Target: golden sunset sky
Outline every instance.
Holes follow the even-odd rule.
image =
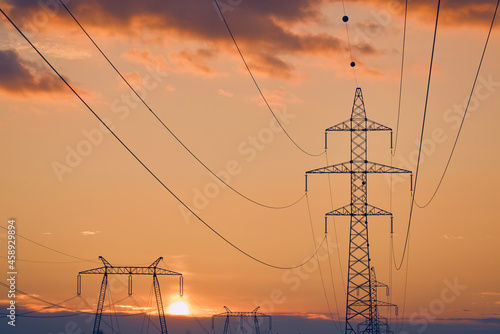
[[[77,272],[100,266],[98,255],[117,265],[147,265],[163,255],[161,266],[184,274],[185,300],[192,313],[202,316],[224,311],[223,304],[234,310],[251,310],[260,305],[266,313],[329,315],[321,280],[322,273],[332,314],[345,318],[345,288],[349,237],[348,218],[328,221],[329,261],[324,243],[318,258],[297,270],[278,270],[261,265],[234,249],[185,210],[122,146],[59,79],[3,16],[0,22],[0,68],[1,226],[7,227],[8,218],[16,218],[17,233],[39,244],[17,237],[18,289],[56,303],[74,296]],[[298,149],[278,126],[259,94],[212,1],[80,1],[65,2],[80,23],[169,129],[204,163],[239,192],[257,202],[272,206],[287,206],[303,196],[305,171],[349,160],[349,133],[329,133],[328,155],[311,156]],[[293,140],[306,152],[320,155],[324,150],[324,129],[350,118],[355,89],[362,88],[368,118],[396,129],[404,19],[404,1],[344,1],[350,45],[342,18],[344,11],[342,1],[296,0],[280,1],[220,0],[224,14],[245,59],[268,102]],[[89,105],[168,188],[225,238],[257,259],[282,267],[296,266],[309,258],[324,238],[324,213],[349,203],[350,189],[348,175],[331,175],[331,199],[328,175],[309,176],[307,197],[290,208],[277,210],[254,205],[217,181],[162,126],[117,75],[58,1],[2,0],[0,6]],[[498,176],[500,132],[500,33],[498,21],[494,26],[469,111],[448,172],[434,200],[425,209],[414,208],[410,241],[407,294],[404,298],[406,267],[391,273],[389,218],[370,218],[371,257],[379,280],[388,284],[392,276],[392,302],[405,309],[405,318],[433,305],[451,281],[465,287],[434,316],[443,319],[473,319],[500,318],[500,180]],[[441,4],[416,200],[421,207],[431,198],[446,165],[475,77],[497,1],[446,1]],[[368,134],[368,160],[415,171],[425,101],[437,1],[409,1],[402,99],[397,150],[391,160],[389,133]],[[394,213],[395,260],[401,260],[411,201],[409,176],[391,178],[373,174],[369,178],[369,203]],[[162,278],[165,307],[179,299],[177,281]],[[83,296],[96,299],[100,277],[84,277]],[[147,300],[150,280],[137,279],[137,293]],[[1,270],[6,272],[6,233],[2,230]],[[24,298],[25,307],[42,305],[34,299]],[[127,290],[116,282],[117,295]],[[0,301],[7,302],[6,294],[1,292]]]

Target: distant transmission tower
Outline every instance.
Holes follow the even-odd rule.
[[[348,120],[326,129],[325,140],[325,147],[327,142],[326,134],[330,131],[346,131],[351,133],[351,161],[313,170],[306,172],[306,191],[307,189],[307,174],[344,173],[351,175],[351,203],[345,206],[326,214],[325,222],[328,216],[350,216],[350,233],[348,278],[346,312],[346,334],[357,333],[381,333],[382,326],[388,334],[389,332],[388,326],[379,325],[385,321],[379,317],[378,306],[396,306],[376,300],[376,288],[381,284],[376,281],[372,271],[368,237],[368,216],[391,216],[391,231],[392,229],[392,213],[378,208],[367,203],[367,173],[411,173],[410,171],[367,161],[367,131],[391,131],[391,147],[392,145],[392,129],[383,125],[367,119],[361,88],[356,88],[351,118]]]
[[[254,318],[254,325],[256,334],[260,334],[260,328],[258,318],[269,318],[269,332],[272,328],[272,316],[258,312],[260,306],[256,308],[250,312],[234,312],[225,306],[226,312],[218,314],[212,316],[212,329],[214,332],[215,326],[215,318],[220,317],[226,318],[224,326],[223,334],[228,334],[230,331],[230,317],[240,317],[240,329],[243,333],[243,318]]]
[[[149,266],[147,267],[135,267],[113,266],[101,256],[99,258],[105,266],[97,268],[79,272],[77,279],[77,295],[81,295],[81,275],[88,274],[101,274],[103,275],[95,318],[93,330],[93,334],[98,334],[103,310],[108,282],[108,275],[129,275],[128,282],[128,294],[132,296],[132,275],[149,275],[153,276],[153,281],[161,330],[161,334],[167,334],[167,328],[164,311],[160,288],[159,281],[157,276],[162,275],[171,275],[180,276],[180,294],[182,297],[183,291],[183,278],[181,273],[175,272],[157,267],[159,263],[164,257],[160,257]]]

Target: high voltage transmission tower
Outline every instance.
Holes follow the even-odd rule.
[[[382,328],[384,328],[386,333],[394,333],[389,329],[389,324],[387,318],[380,316],[378,312],[378,307],[382,306],[387,307],[394,307],[396,316],[398,315],[398,309],[397,305],[385,302],[379,300],[377,292],[378,288],[386,288],[386,296],[389,296],[389,286],[383,283],[377,281],[374,266],[371,269],[371,296],[373,304],[373,316],[374,322],[370,324],[369,321],[365,321],[359,324],[358,325],[358,333],[365,333],[367,328],[371,325],[374,333],[382,333]]]
[[[81,275],[88,274],[101,274],[103,275],[93,329],[93,334],[98,334],[103,310],[105,297],[108,283],[108,275],[129,275],[128,282],[128,294],[132,296],[132,275],[148,275],[153,276],[153,284],[155,292],[157,306],[162,334],[167,334],[167,328],[164,311],[160,288],[159,281],[157,276],[162,275],[171,275],[180,276],[180,294],[182,297],[183,291],[183,278],[181,273],[176,272],[164,269],[158,267],[159,262],[164,258],[160,257],[149,266],[147,267],[113,266],[101,256],[99,258],[105,266],[79,272],[77,279],[77,295],[81,295]]]
[[[367,161],[367,131],[391,131],[391,147],[392,145],[392,129],[383,125],[367,119],[361,88],[356,88],[351,118],[348,120],[326,129],[325,138],[325,146],[327,146],[327,132],[332,131],[345,131],[351,133],[351,157],[350,161],[309,171],[306,172],[306,192],[307,190],[307,174],[342,173],[351,174],[351,203],[340,208],[327,213],[325,217],[325,225],[328,216],[350,216],[350,231],[348,277],[346,311],[346,334],[359,333],[381,333],[381,327],[385,328],[386,332],[390,332],[385,320],[378,315],[378,306],[396,306],[376,300],[376,288],[383,285],[376,281],[370,258],[368,235],[368,216],[390,216],[392,232],[392,213],[381,209],[367,203],[367,174],[372,173],[411,173],[410,171]]]
[[[272,316],[268,315],[258,312],[260,306],[256,308],[250,312],[234,312],[225,306],[226,312],[218,314],[212,316],[212,331],[215,327],[215,318],[222,317],[226,318],[224,328],[223,334],[227,334],[230,330],[229,326],[230,318],[233,317],[240,317],[240,329],[243,333],[243,318],[254,318],[254,325],[256,334],[260,334],[260,328],[258,318],[269,318],[269,332],[272,328]]]

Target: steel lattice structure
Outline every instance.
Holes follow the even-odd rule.
[[[260,334],[260,328],[258,318],[269,318],[269,330],[273,329],[272,328],[272,316],[258,312],[260,306],[256,308],[250,312],[234,312],[225,306],[226,312],[218,314],[212,316],[212,330],[216,329],[215,328],[215,321],[214,323],[215,318],[220,317],[226,318],[224,328],[223,334],[227,334],[229,329],[229,322],[231,317],[240,317],[240,329],[243,330],[243,318],[254,318],[254,323],[256,334]]]
[[[381,301],[378,299],[377,288],[386,288],[386,295],[389,296],[389,287],[385,284],[377,281],[374,266],[371,269],[371,294],[373,305],[373,317],[374,321],[370,324],[368,321],[358,324],[358,333],[363,333],[369,331],[369,326],[371,326],[372,332],[376,333],[380,333],[384,332],[388,334],[392,334],[394,333],[390,330],[387,318],[380,316],[378,312],[378,307],[394,307],[396,316],[398,315],[398,309],[397,305]]]
[[[180,277],[180,294],[182,297],[183,291],[183,278],[181,273],[176,272],[164,269],[158,267],[159,262],[164,258],[160,257],[149,266],[147,267],[121,266],[113,266],[101,256],[99,258],[105,266],[79,272],[77,279],[77,295],[81,295],[81,275],[90,274],[96,274],[103,275],[103,279],[101,285],[96,312],[93,330],[93,334],[99,333],[100,324],[103,310],[105,297],[108,283],[108,275],[129,275],[128,284],[128,294],[132,296],[132,275],[152,275],[160,324],[162,334],[167,334],[167,328],[160,288],[159,281],[157,276],[162,275],[174,275]]]
[[[377,163],[369,162],[367,158],[367,132],[372,131],[391,131],[391,143],[392,141],[392,129],[383,125],[367,119],[361,88],[356,88],[351,118],[348,120],[326,129],[326,133],[333,131],[345,131],[351,133],[351,157],[350,161],[309,171],[306,172],[306,191],[307,189],[307,174],[342,173],[351,174],[351,203],[340,208],[327,213],[325,219],[329,216],[350,216],[350,232],[348,278],[346,312],[346,328],[345,333],[380,333],[379,319],[377,306],[381,305],[376,299],[376,291],[377,284],[371,272],[371,260],[369,251],[368,230],[368,216],[391,216],[392,221],[392,214],[367,203],[367,176],[371,173],[411,173],[410,171]],[[356,322],[365,324],[357,330]]]

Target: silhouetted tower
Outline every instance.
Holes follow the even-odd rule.
[[[372,173],[412,173],[406,170],[367,161],[367,131],[391,131],[391,148],[392,146],[392,129],[383,125],[367,119],[361,88],[356,88],[351,118],[348,120],[326,129],[325,138],[325,147],[327,142],[327,132],[332,131],[346,131],[351,133],[351,157],[350,161],[306,172],[306,191],[307,189],[307,174],[340,173],[351,174],[351,203],[345,206],[326,214],[325,221],[328,216],[350,216],[350,234],[346,318],[346,333],[381,333],[376,324],[379,322],[377,308],[372,289],[374,283],[371,278],[371,270],[368,235],[368,216],[380,216],[384,215],[391,216],[392,225],[392,214],[367,203],[367,174]],[[356,324],[361,322],[365,324],[358,332]]]
[[[378,294],[377,292],[378,288],[386,288],[386,296],[389,296],[389,286],[383,283],[377,281],[374,267],[371,268],[371,295],[373,307],[372,306],[373,318],[373,322],[371,325],[368,320],[359,324],[358,325],[358,333],[365,333],[370,325],[372,326],[374,333],[385,333],[390,334],[394,333],[390,330],[389,325],[387,318],[381,316],[378,312],[378,307],[394,307],[396,316],[398,315],[398,309],[397,305],[378,300]]]
[[[218,314],[212,316],[212,329],[214,332],[215,324],[215,318],[220,317],[225,318],[225,322],[224,327],[223,334],[227,334],[230,331],[229,328],[230,317],[240,317],[240,327],[241,333],[243,330],[243,318],[253,318],[255,330],[256,334],[260,334],[260,328],[258,318],[269,318],[269,332],[272,328],[272,317],[266,314],[258,312],[260,306],[256,308],[250,312],[234,312],[225,306],[226,312]]]
[[[164,269],[158,267],[159,262],[164,258],[160,257],[149,266],[147,267],[113,266],[101,256],[99,258],[103,263],[105,267],[101,267],[79,272],[77,279],[77,295],[81,295],[81,275],[88,274],[102,274],[103,276],[98,301],[93,330],[93,334],[98,334],[100,326],[106,293],[108,282],[108,275],[128,275],[128,294],[132,296],[132,275],[148,275],[153,276],[153,284],[155,292],[157,307],[162,334],[167,334],[167,328],[164,311],[160,288],[159,281],[157,276],[162,275],[169,275],[180,276],[180,294],[182,297],[183,291],[183,278],[181,273],[176,272]]]

